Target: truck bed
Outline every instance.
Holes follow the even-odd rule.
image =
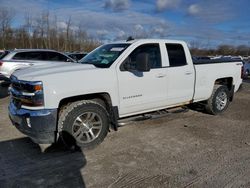
[[[239,88],[239,87],[242,82],[241,75],[241,71],[242,63],[241,61],[224,59],[216,59],[214,60],[201,60],[194,62],[194,66],[196,74],[195,82],[194,101],[200,101],[205,100],[211,96],[214,84],[218,78],[222,79],[223,78],[228,78],[232,79],[233,84],[235,88],[234,87],[234,92],[236,92]]]

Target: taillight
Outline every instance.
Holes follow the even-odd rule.
[[[0,62],[0,68],[3,64],[3,62]]]

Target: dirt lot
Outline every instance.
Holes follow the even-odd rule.
[[[5,87],[0,86],[0,187],[45,187],[49,186],[64,187],[153,187],[250,187],[250,81],[248,81],[236,95],[233,102],[224,114],[217,116],[213,116],[191,110],[184,113],[172,114],[164,118],[133,123],[120,128],[118,132],[111,132],[102,144],[93,150],[73,153],[66,151],[61,146],[56,146],[46,153],[41,153],[39,147],[15,129],[8,120],[7,107],[9,100]]]

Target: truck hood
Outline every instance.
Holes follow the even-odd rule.
[[[69,73],[78,72],[83,70],[98,69],[93,65],[89,64],[69,63],[55,63],[51,64],[48,64],[36,66],[32,66],[27,68],[18,70],[13,73],[14,76],[21,80],[28,80],[30,81],[35,80],[44,76],[54,74],[52,75],[59,74],[65,74],[65,77],[67,73]]]

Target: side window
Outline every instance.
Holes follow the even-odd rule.
[[[162,67],[161,60],[161,55],[160,51],[159,44],[144,44],[146,45],[142,45],[136,48],[129,56],[131,63],[132,64],[136,65],[136,58],[139,53],[148,53],[149,55],[149,59],[151,66],[152,70],[154,68],[160,68]]]
[[[166,46],[168,54],[170,67],[182,66],[187,65],[186,58],[183,46],[180,44],[166,44]]]
[[[38,52],[19,52],[21,53],[17,53],[12,59],[19,60],[41,60],[39,61],[43,60],[43,56],[42,53]]]
[[[19,60],[24,60],[26,57],[26,52],[19,52],[21,53],[16,53],[13,57],[12,59]]]
[[[58,61],[67,62],[67,59],[69,59],[65,56],[59,53],[55,52],[47,52],[47,56],[46,60],[49,61]]]

